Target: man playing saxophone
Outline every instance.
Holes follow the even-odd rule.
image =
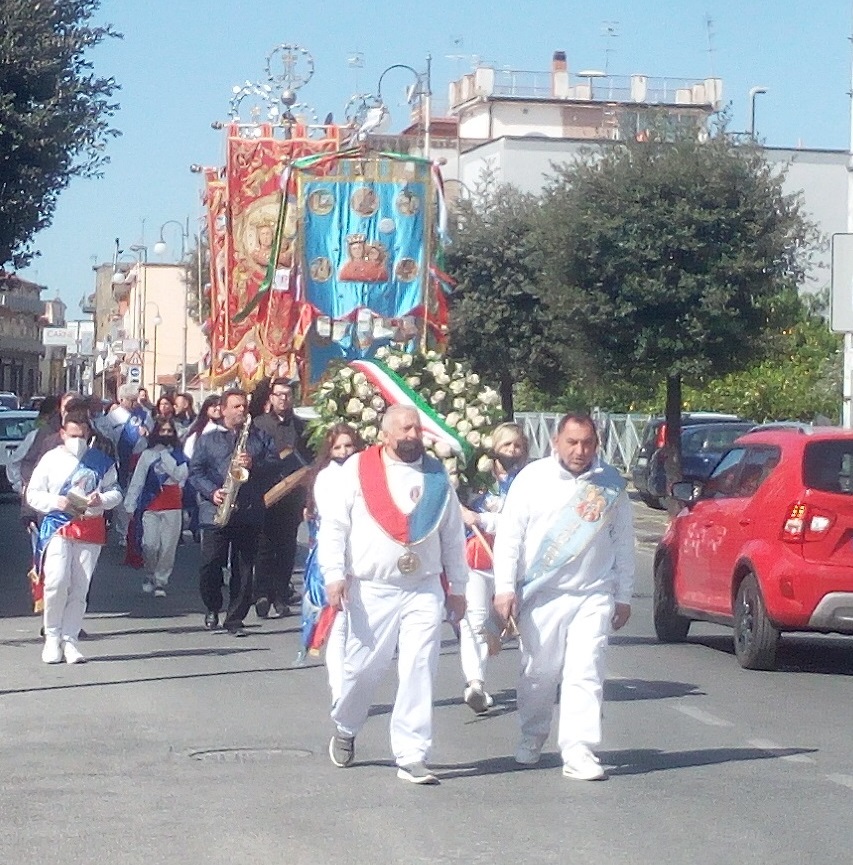
[[[229,604],[222,626],[234,636],[244,636],[243,619],[251,607],[253,570],[259,535],[265,516],[264,493],[282,472],[282,461],[270,436],[256,427],[247,425],[247,396],[243,391],[231,390],[223,394],[220,401],[223,427],[200,436],[194,450],[189,470],[189,479],[200,498],[199,516],[201,531],[200,570],[199,580],[201,597],[207,611],[204,622],[206,628],[212,630],[219,626],[219,613],[222,607],[222,569],[230,563]]]

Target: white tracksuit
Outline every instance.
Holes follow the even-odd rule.
[[[48,543],[43,559],[44,581],[44,624],[46,636],[75,643],[83,622],[89,585],[101,550],[100,544],[67,539],[58,533]],[[37,463],[26,491],[27,504],[44,515],[58,509],[57,500],[66,481],[78,466],[79,460],[61,445],[46,453]],[[97,488],[101,498],[101,505],[87,510],[83,516],[103,518],[104,511],[116,507],[121,501],[121,492],[118,486],[116,467],[109,469]]]
[[[406,548],[386,535],[367,511],[358,478],[360,453],[350,458],[339,471],[336,494],[323,511],[318,542],[319,563],[327,585],[347,578],[348,629],[341,695],[331,714],[340,734],[356,736],[367,719],[375,689],[392,661],[394,650],[398,648],[398,687],[390,724],[392,752],[399,766],[426,760],[432,743],[432,699],[434,674],[437,666],[444,601],[440,575],[444,570],[451,594],[463,594],[467,577],[464,554],[464,524],[452,489],[437,530],[413,548],[422,563],[416,574],[402,575],[396,563]],[[383,452],[383,462],[392,499],[403,513],[411,513],[424,487],[420,463],[408,464],[389,459]]]
[[[346,610],[337,614],[328,635],[325,650],[325,660],[333,706],[340,697],[343,679],[343,669],[348,628]],[[328,510],[338,492],[339,475],[342,465],[333,461],[316,475],[313,492],[318,522],[322,522],[323,513]]]
[[[144,512],[142,518],[143,525],[142,550],[144,565],[156,587],[162,588],[167,585],[173,569],[177,546],[181,535],[183,511],[180,504],[177,508],[161,510],[149,509]],[[157,461],[167,477],[164,486],[183,487],[188,477],[188,463],[178,465],[168,448],[161,443],[143,451],[140,455],[128,487],[124,502],[124,510],[131,515],[135,511],[150,467]]]
[[[592,748],[600,744],[605,652],[615,602],[630,604],[634,578],[634,539],[631,504],[623,490],[605,518],[607,522],[580,555],[560,568],[549,584],[536,591],[522,604],[518,621],[522,644],[521,673],[518,689],[518,711],[522,735],[543,744],[548,737],[557,690],[560,685],[558,744],[564,759],[573,745],[582,744]],[[531,567],[541,543],[556,514],[570,502],[579,480],[594,482],[616,471],[597,459],[588,473],[577,478],[565,470],[553,455],[530,464],[518,474],[508,494],[495,543],[495,594],[516,591],[516,583]]]
[[[494,595],[494,572],[477,569],[469,569],[469,577],[466,589],[466,614],[460,625],[460,660],[464,678],[467,684],[476,680],[484,682],[488,657],[488,645],[484,631],[485,627],[493,612],[492,604]],[[489,507],[499,508],[492,511],[484,511],[478,514],[478,527],[487,534],[494,535],[500,522],[500,509],[503,505],[503,499],[496,495],[489,495]]]

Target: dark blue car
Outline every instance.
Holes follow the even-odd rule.
[[[711,423],[692,425],[683,429],[681,435],[682,463],[682,478],[686,481],[703,481],[707,479],[722,456],[737,438],[755,428],[755,424],[750,422]],[[648,486],[649,494],[660,499],[667,495],[665,472],[665,450],[661,449],[655,452],[649,463]]]

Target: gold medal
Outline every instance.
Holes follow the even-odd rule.
[[[410,575],[416,572],[420,567],[420,558],[412,551],[407,549],[399,558],[397,564],[401,573],[405,575]]]

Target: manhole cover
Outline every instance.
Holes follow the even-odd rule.
[[[257,763],[282,758],[300,758],[312,756],[312,752],[306,749],[292,748],[226,748],[195,751],[190,753],[189,757],[194,760],[223,763]]]

